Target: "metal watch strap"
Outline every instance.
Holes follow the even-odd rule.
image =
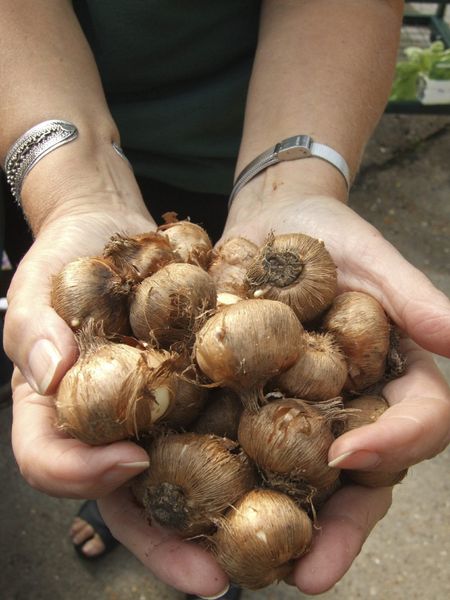
[[[232,202],[237,194],[248,182],[265,169],[280,162],[290,160],[294,160],[311,157],[316,157],[328,162],[336,168],[344,178],[348,188],[350,188],[350,173],[349,168],[344,158],[335,150],[329,146],[316,142],[308,135],[297,135],[283,140],[267,150],[258,156],[244,168],[238,176],[231,192],[228,205],[229,208]]]

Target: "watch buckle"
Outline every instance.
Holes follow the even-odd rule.
[[[275,148],[275,153],[279,161],[295,160],[311,156],[311,146],[313,142],[312,138],[307,135],[298,135],[286,139],[278,143]]]

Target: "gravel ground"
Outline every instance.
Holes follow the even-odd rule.
[[[5,487],[0,500],[0,597],[4,600],[158,600],[182,598],[181,594],[156,581],[123,547],[96,563],[86,563],[78,559],[67,536],[68,524],[80,503],[74,501],[51,498],[32,490],[21,478],[10,448],[10,407],[2,407],[0,415],[0,474]],[[450,117],[415,117],[385,115],[366,151],[358,180],[351,194],[351,204],[355,210],[381,230],[409,261],[426,273],[436,286],[450,296]],[[450,449],[437,457],[412,468],[404,482],[395,488],[393,507],[375,529],[348,573],[336,587],[319,597],[324,599],[349,600],[372,598],[383,600],[443,600],[450,597],[450,480],[448,476],[450,464]],[[300,597],[298,591],[281,583],[256,593],[244,592],[243,600],[288,600]],[[438,357],[439,365],[450,380],[450,362]]]

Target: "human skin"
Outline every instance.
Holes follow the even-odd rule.
[[[13,379],[14,393],[13,447],[21,472],[31,485],[47,494],[76,498],[100,498],[100,508],[114,535],[162,580],[182,591],[210,596],[222,590],[228,581],[211,556],[193,543],[183,542],[163,530],[145,524],[122,485],[146,466],[147,454],[128,440],[95,449],[55,431],[52,396],[61,378],[77,356],[72,332],[50,307],[50,277],[77,256],[98,254],[110,235],[118,230],[136,233],[156,228],[143,202],[131,171],[111,148],[111,141],[121,142],[107,107],[93,58],[67,0],[53,0],[45,2],[0,0],[0,38],[9,52],[1,53],[0,120],[5,124],[0,142],[0,156],[3,160],[9,145],[29,127],[49,118],[64,118],[78,124],[80,138],[50,154],[33,168],[23,184],[22,205],[37,240],[19,266],[9,292],[4,342],[6,351],[17,366]],[[260,244],[270,230],[276,233],[300,231],[323,239],[338,267],[340,289],[363,290],[378,298],[405,335],[404,347],[410,359],[407,375],[386,386],[385,393],[392,406],[377,423],[342,436],[330,448],[330,460],[341,458],[340,467],[362,468],[370,453],[380,457],[375,469],[396,470],[416,463],[440,452],[449,442],[450,400],[448,387],[425,350],[449,356],[450,301],[396,251],[374,228],[346,206],[347,192],[342,176],[326,162],[313,158],[272,166],[247,185],[234,200],[222,239],[241,234]],[[270,145],[295,133],[308,134],[341,152],[355,174],[367,139],[382,113],[392,79],[401,15],[401,2],[383,0],[317,0],[306,2],[272,0],[265,3],[237,171]],[[370,490],[354,485],[335,494],[320,513],[323,535],[315,541],[312,552],[298,563],[290,581],[307,593],[321,593],[338,581],[347,570],[373,526],[385,513],[391,501],[391,489]]]

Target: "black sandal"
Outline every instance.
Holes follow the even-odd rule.
[[[242,591],[241,588],[231,585],[228,591],[223,595],[217,598],[217,600],[240,600]],[[190,595],[186,595],[185,600],[200,600],[201,597],[188,594]]]
[[[85,540],[79,544],[74,544],[74,547],[80,557],[87,560],[94,560],[103,557],[114,549],[119,543],[112,535],[109,529],[102,518],[95,500],[87,500],[82,505],[77,514],[78,518],[79,517],[91,525],[94,530],[94,534],[98,534],[102,541],[105,547],[104,551],[97,555],[91,556],[86,555],[82,550],[83,545],[92,537]]]

